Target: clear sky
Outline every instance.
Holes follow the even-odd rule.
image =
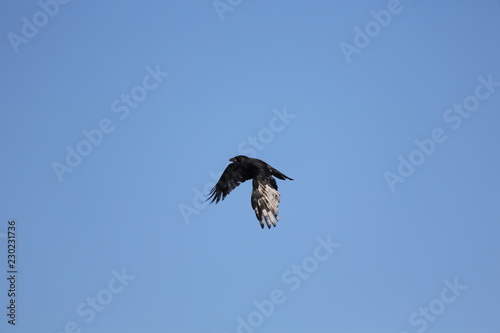
[[[500,305],[499,227],[500,111],[500,1],[314,1],[103,1],[36,0],[0,3],[2,108],[0,126],[2,138],[0,176],[0,332],[94,332],[274,332],[397,332],[498,332]],[[240,154],[260,158],[295,180],[278,182],[281,197],[279,226],[262,230],[250,206],[251,182],[243,183],[218,205],[207,205],[203,198],[231,157]],[[16,221],[15,297],[9,297],[7,230],[9,220]],[[15,326],[8,324],[11,300],[15,302]]]

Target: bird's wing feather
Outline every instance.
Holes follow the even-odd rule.
[[[279,220],[278,215],[278,205],[280,201],[280,196],[276,182],[270,175],[265,177],[256,177],[253,181],[253,188],[251,200],[252,206],[259,221],[262,228],[264,228],[264,224],[265,222],[270,229],[271,225],[276,226],[276,222]]]
[[[222,200],[235,188],[240,184],[251,178],[247,174],[242,167],[235,163],[232,163],[227,166],[216,185],[212,188],[208,196],[207,200],[211,199],[211,203],[215,201],[217,203]]]

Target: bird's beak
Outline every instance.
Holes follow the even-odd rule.
[[[234,158],[230,158],[229,161],[234,162],[235,162],[235,159]]]

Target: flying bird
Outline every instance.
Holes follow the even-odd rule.
[[[247,180],[253,179],[253,186],[251,200],[252,208],[253,208],[262,228],[265,222],[270,229],[272,224],[275,228],[278,217],[278,205],[280,201],[280,196],[276,181],[273,176],[282,180],[294,180],[272,167],[260,159],[250,158],[243,155],[239,155],[229,159],[232,163],[227,166],[218,182],[211,190],[208,196],[207,200],[217,203],[222,200],[236,187]]]

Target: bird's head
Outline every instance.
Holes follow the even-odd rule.
[[[230,159],[229,160],[229,161],[234,162],[241,162],[246,159],[247,159],[249,158],[243,155],[239,155],[234,157]]]

